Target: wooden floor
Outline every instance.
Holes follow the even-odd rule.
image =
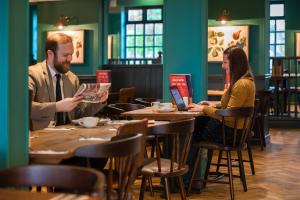
[[[249,165],[246,163],[246,176],[248,188],[248,192],[244,192],[240,180],[236,177],[234,181],[235,193],[236,199],[243,199],[286,200],[300,200],[300,129],[271,129],[271,140],[264,151],[261,151],[259,146],[254,146],[253,150],[255,163],[256,175],[251,175]],[[208,183],[206,189],[200,194],[192,194],[188,199],[195,199],[199,200],[203,199],[208,200],[218,200],[229,199],[229,186],[222,184]],[[137,180],[134,187],[134,199],[138,199],[138,194],[141,181]],[[162,199],[159,193],[156,193],[154,197],[150,196],[150,192],[146,192],[145,199]],[[180,194],[172,194],[171,199],[180,199]],[[158,180],[154,180],[154,182],[159,182]]]

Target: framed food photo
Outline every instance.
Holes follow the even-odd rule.
[[[211,62],[222,62],[223,58],[223,52],[229,47],[236,45],[240,46],[245,52],[249,60],[248,54],[249,56],[249,26],[245,25],[237,25],[229,26],[225,25],[227,26],[209,26],[208,29],[208,61]]]
[[[63,33],[72,37],[73,40],[74,52],[72,56],[72,60],[71,63],[74,64],[83,64],[84,62],[84,30],[70,30],[66,31],[48,31],[47,33],[47,37],[51,35],[52,34],[59,33]]]
[[[295,48],[296,52],[296,57],[300,57],[300,32],[296,32],[295,35],[295,41],[296,39],[295,46],[296,44]]]

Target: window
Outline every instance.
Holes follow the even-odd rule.
[[[37,6],[35,5],[30,5],[30,43],[31,41],[30,48],[30,65],[35,64],[37,60],[37,40],[38,28],[37,11]]]
[[[163,30],[162,7],[140,7],[136,8],[129,8],[126,10],[125,31],[125,58],[155,58],[158,56],[158,52],[161,51],[162,53],[163,39]]]
[[[284,8],[284,2],[282,1],[278,1],[274,2],[271,2],[270,7],[270,51],[269,53],[270,57],[276,57],[285,56],[285,29]],[[272,64],[270,60],[270,73],[272,73]]]

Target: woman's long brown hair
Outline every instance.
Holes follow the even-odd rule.
[[[234,85],[236,81],[237,81],[243,76],[247,77],[251,77],[254,80],[252,72],[246,55],[242,48],[235,46],[234,46],[225,50],[223,54],[228,55],[229,64],[230,76],[230,85],[229,90],[230,92],[233,85]]]

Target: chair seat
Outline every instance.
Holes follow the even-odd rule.
[[[185,174],[188,170],[188,165],[184,165],[181,169],[178,169],[178,165],[176,162],[174,163],[173,172],[170,172],[170,165],[171,161],[168,159],[161,158],[161,172],[158,171],[158,165],[156,160],[144,166],[141,171],[142,173],[142,174],[150,176],[168,177],[177,176]]]
[[[196,143],[195,146],[206,149],[212,149],[216,150],[229,151],[234,151],[242,149],[238,147],[233,147],[224,145],[219,143],[207,142],[198,142],[200,143]]]

